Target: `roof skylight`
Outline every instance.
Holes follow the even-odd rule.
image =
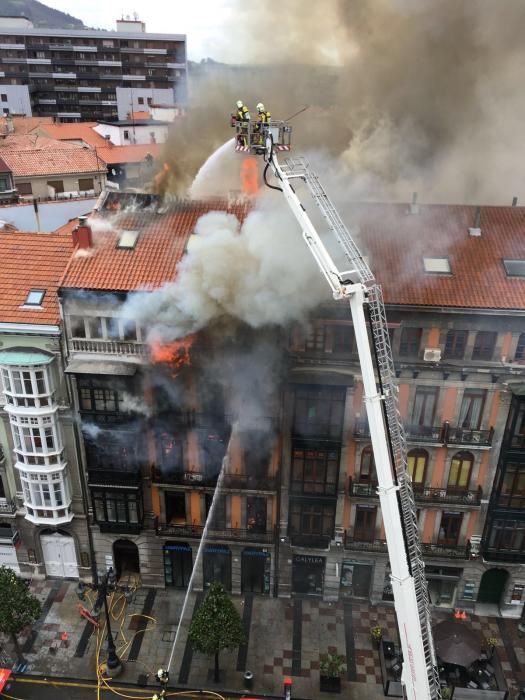
[[[451,269],[449,259],[446,257],[423,257],[423,265],[425,272],[432,273],[447,274],[451,274]]]
[[[121,234],[118,244],[117,243],[117,248],[134,249],[139,235],[139,231],[133,230],[124,230]]]
[[[45,295],[45,290],[31,289],[28,293],[26,299],[24,303],[25,305],[34,306],[41,306],[43,299]]]
[[[507,276],[518,277],[525,277],[525,260],[515,260],[503,259],[503,263],[507,274]]]

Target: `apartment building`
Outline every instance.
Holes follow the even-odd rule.
[[[82,488],[77,461],[76,428],[70,405],[64,370],[57,286],[73,248],[70,235],[4,232],[0,237],[0,388],[0,562],[30,579],[47,576],[73,578],[89,575],[91,565]]]
[[[122,304],[136,288],[154,289],[173,279],[199,216],[218,209],[245,218],[250,207],[221,201],[177,201],[168,206],[155,196],[109,193],[98,214],[112,223],[91,230],[83,220],[73,234],[80,251],[70,259],[59,290],[65,337],[66,371],[80,429],[79,456],[93,541],[90,552],[99,569],[112,563],[120,573],[139,573],[145,585],[186,588],[218,482],[221,487],[209,522],[203,557],[194,580],[197,589],[216,579],[234,593],[320,596],[329,601],[348,596],[378,601],[392,601],[387,553],[352,323],[347,305],[331,302],[319,308],[306,326],[258,331],[230,326],[206,329],[180,343],[147,344],[147,330],[122,313]],[[518,616],[523,610],[523,410],[525,279],[524,209],[516,207],[485,207],[478,218],[473,207],[373,205],[352,207],[360,243],[383,287],[399,386],[399,403],[407,434],[409,470],[412,476],[431,600],[434,606],[471,608],[488,603],[499,615]],[[264,409],[253,415],[242,401],[233,407],[228,384],[248,367],[255,348],[281,353]],[[258,370],[247,374],[253,394],[266,376]],[[221,463],[227,451],[229,458],[221,476]]]
[[[503,615],[518,616],[523,607],[522,493],[523,485],[523,415],[522,411],[525,247],[520,232],[524,216],[522,208],[483,208],[480,221],[472,207],[373,205],[353,209],[360,242],[383,289],[399,386],[399,402],[408,442],[408,468],[412,476],[431,602],[437,606],[470,608],[479,603],[494,604]],[[281,511],[281,579],[290,592],[331,597],[350,595],[381,601],[392,600],[389,565],[377,492],[377,481],[349,310],[331,305],[321,310],[308,329],[295,329],[290,336],[291,373],[285,400],[281,483],[290,485],[289,499],[283,495]]]
[[[99,120],[114,121],[130,112],[147,109],[150,104],[184,102],[186,90],[187,67],[186,58],[186,36],[178,34],[152,34],[146,32],[144,23],[137,21],[117,21],[117,31],[51,29],[28,27],[25,19],[20,26],[12,21],[6,24],[0,17],[0,95],[4,114],[11,112],[55,117],[59,121],[88,121]]]

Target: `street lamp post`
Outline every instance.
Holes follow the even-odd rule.
[[[107,594],[115,591],[119,591],[123,593],[128,602],[131,600],[132,594],[128,586],[119,586],[116,582],[116,576],[111,566],[107,572],[100,580],[98,584],[79,582],[77,589],[77,594],[80,600],[85,600],[85,590],[87,589],[99,592],[93,610],[93,616],[97,618],[100,613],[102,605],[104,606],[107,632],[107,650],[106,669],[109,676],[114,677],[120,674],[122,667],[122,663],[118,657],[111,628],[109,609],[107,601]]]

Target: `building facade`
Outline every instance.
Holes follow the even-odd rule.
[[[0,329],[0,401],[1,405],[0,434],[2,457],[0,464],[0,515],[1,523],[0,554],[2,563],[28,578],[55,577],[77,578],[88,574],[91,566],[85,523],[85,509],[77,462],[76,431],[65,378],[60,323],[56,289],[72,249],[70,238],[56,234],[9,233],[0,240],[2,259],[12,264],[3,266],[0,281],[2,295]]]
[[[88,250],[71,258],[59,292],[65,336],[66,370],[78,428],[80,469],[92,537],[90,556],[100,570],[112,563],[120,574],[139,575],[145,585],[186,588],[203,536],[202,558],[193,577],[197,589],[216,579],[234,593],[253,592],[261,595],[364,598],[376,602],[392,600],[387,551],[352,321],[345,304],[329,303],[317,309],[306,325],[254,331],[241,325],[210,326],[194,336],[172,343],[147,343],[148,328],[139,324],[124,302],[138,288],[153,289],[173,279],[199,216],[218,209],[244,219],[250,207],[222,202],[176,202],[166,207],[153,195],[109,193],[97,215],[111,217],[112,227],[96,247],[86,221],[74,232],[76,244]],[[361,210],[361,242],[378,279],[384,279],[386,308],[399,388],[399,405],[407,436],[408,468],[412,478],[431,602],[436,607],[474,609],[477,604],[494,605],[496,614],[519,616],[523,609],[523,492],[525,249],[515,233],[525,221],[525,211],[516,207],[483,209],[479,234],[470,232],[473,207],[424,207],[415,216],[400,205],[374,205]],[[232,399],[232,386],[246,376],[252,397],[265,385],[265,399],[255,413],[245,394]],[[266,359],[277,349],[278,358],[268,375],[254,359],[260,349]],[[395,223],[396,238],[389,238],[383,222]]]
[[[186,89],[186,39],[184,35],[146,33],[143,22],[117,22],[117,32],[85,30],[47,29],[0,25],[0,94],[6,94],[6,105],[13,103],[13,112],[19,112],[19,101],[23,106],[23,113],[27,113],[27,105],[22,93],[17,92],[9,99],[8,86],[28,86],[33,116],[54,116],[61,121],[116,120],[119,116],[117,94],[119,88],[129,88],[131,95],[136,88],[142,100],[159,100],[157,93],[161,92],[163,102],[184,101]]]

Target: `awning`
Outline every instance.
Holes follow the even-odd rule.
[[[131,363],[114,361],[114,362],[102,360],[96,357],[90,360],[71,359],[66,369],[66,373],[102,375],[116,375],[131,376],[135,374],[137,370],[137,365]]]
[[[22,366],[33,365],[48,364],[53,360],[54,356],[38,350],[26,349],[14,349],[10,350],[4,350],[0,351],[0,365],[24,365]]]

